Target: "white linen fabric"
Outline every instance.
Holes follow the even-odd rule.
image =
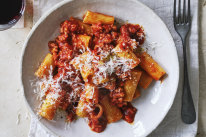
[[[173,0],[138,0],[140,1],[152,9],[156,12],[156,14],[160,16],[167,26],[172,35],[175,42],[178,54],[180,65],[180,78],[179,85],[176,97],[172,106],[170,110],[167,115],[163,121],[148,137],[193,137],[197,134],[197,129],[198,121],[192,124],[184,124],[181,119],[181,101],[183,77],[183,61],[182,44],[180,38],[174,29],[173,24]],[[193,98],[197,115],[198,117],[198,108],[199,86],[199,67],[198,44],[198,22],[199,24],[198,18],[199,14],[198,13],[198,0],[191,0],[192,26],[188,42],[189,49],[188,52],[188,64],[191,88]],[[49,9],[54,5],[63,0],[34,0],[34,18],[33,16],[34,23],[40,18],[43,13]],[[48,132],[50,131],[45,131],[41,126],[36,118],[31,118],[31,125],[30,130],[29,137],[55,137]]]

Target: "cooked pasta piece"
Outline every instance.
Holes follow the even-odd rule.
[[[125,93],[124,101],[129,101],[129,102],[133,100],[134,95],[139,81],[142,73],[142,71],[137,70],[133,70],[131,75],[131,79],[126,80],[124,85],[124,89]]]
[[[79,49],[81,49],[85,51],[88,51],[86,50],[90,47],[89,46],[91,40],[91,36],[84,35],[80,34],[81,35],[77,35],[77,42],[76,42]]]
[[[163,77],[166,73],[164,69],[160,66],[159,65],[148,53],[144,52],[140,55],[141,59],[141,63],[140,64],[141,68],[145,70],[153,79],[158,80]]]
[[[85,30],[86,34],[90,35],[92,31],[91,30],[91,26],[87,24],[83,23],[83,21],[75,18],[74,17],[70,17],[70,20],[73,20],[77,21],[80,26]]]
[[[90,106],[88,105],[91,104],[98,104],[98,89],[94,84],[86,83],[85,84],[85,88],[84,92],[82,92],[80,100],[77,107],[76,112],[77,116],[82,117],[86,117],[88,114],[87,108],[88,110]]]
[[[85,97],[87,102],[90,103],[97,104],[98,102],[98,89],[94,84],[86,83],[85,84]]]
[[[65,92],[64,91],[60,92],[62,93],[56,94],[53,92],[49,92],[46,97],[46,98],[43,103],[39,112],[40,115],[45,118],[49,120],[52,120],[54,118],[56,111],[60,104],[65,94]]]
[[[85,48],[89,47],[89,44],[91,40],[91,36],[84,35],[80,34],[82,35],[78,35],[78,37],[79,41],[83,42],[83,43],[85,47]]]
[[[106,89],[110,90],[111,91],[115,90],[116,84],[116,79],[113,75],[112,77],[110,77],[108,82],[104,83],[102,86]]]
[[[77,57],[73,59],[70,63],[71,64],[75,67],[75,69],[81,70],[80,71],[84,81],[86,82],[88,81],[88,77],[93,75],[94,73],[94,71],[91,64],[92,56],[89,52],[84,52],[84,53]]]
[[[94,119],[98,119],[102,117],[103,113],[103,109],[101,105],[100,104],[96,104],[93,111],[90,113],[90,118]]]
[[[100,68],[96,71],[95,75],[92,76],[92,79],[91,79],[94,84],[99,85],[107,82],[111,79],[109,79],[109,75],[107,75],[104,71],[105,65],[104,67],[104,62],[103,61],[99,61],[98,63],[99,67],[97,68]]]
[[[86,117],[88,114],[87,109],[86,111],[88,103],[83,99],[80,99],[78,103],[78,105],[76,109],[76,115],[80,117]]]
[[[123,60],[124,60],[127,65],[132,69],[136,67],[140,62],[140,60],[130,49],[126,49],[124,50],[121,48],[120,47],[119,43],[113,50],[114,53]]]
[[[141,93],[138,87],[137,87],[133,97],[133,99],[139,98],[141,95]]]
[[[103,109],[101,105],[100,104],[96,104],[94,109],[93,111],[89,113],[88,122],[88,124],[91,130],[98,133],[103,132],[107,125],[107,120],[105,116],[103,114]]]
[[[142,88],[147,89],[151,83],[152,83],[153,79],[150,75],[147,74],[147,72],[143,71],[142,70],[142,74],[140,79],[139,84]]]
[[[88,52],[86,52],[74,58],[70,63],[71,64],[76,68],[74,69],[76,69],[80,70],[85,64],[86,63],[87,63],[88,57],[90,53]],[[86,65],[90,65],[91,64],[86,64]]]
[[[49,74],[50,67],[54,68],[54,61],[52,56],[49,52],[46,57],[45,57],[43,61],[36,72],[35,73],[36,76],[40,78],[43,78],[44,76],[48,76]]]
[[[85,65],[85,67],[84,65],[80,71],[83,78],[86,83],[88,81],[88,77],[93,75],[94,73],[93,69]]]
[[[99,85],[107,82],[110,80],[108,76],[101,75],[99,76],[95,76],[95,74],[92,78],[92,80],[95,84]]]
[[[84,23],[93,24],[99,23],[99,22],[103,24],[114,24],[114,18],[113,16],[105,15],[100,13],[90,12],[92,11],[87,11],[85,15],[84,16],[83,21]]]
[[[118,107],[114,105],[113,106],[109,100],[109,97],[107,96],[105,96],[100,102],[103,107],[108,123],[112,123],[120,120],[122,117],[123,116],[122,113]]]

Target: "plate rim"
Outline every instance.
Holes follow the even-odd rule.
[[[48,16],[56,10],[57,10],[62,6],[69,3],[73,2],[75,0],[65,0],[60,2],[55,5],[41,16],[40,18],[35,24],[32,28],[27,36],[25,41],[23,45],[21,57],[20,62],[20,81],[21,89],[23,93],[24,99],[24,101],[31,115],[31,117],[38,121],[38,123],[48,132],[55,136],[60,136],[58,135],[44,124],[39,120],[38,120],[38,116],[35,114],[27,100],[25,93],[23,81],[23,74],[22,72],[23,68],[23,64],[25,51],[27,47],[29,41],[33,34],[40,24],[44,22]],[[176,51],[175,58],[177,65],[177,80],[176,85],[174,89],[175,93],[169,105],[168,106],[168,110],[164,112],[162,119],[153,126],[145,135],[146,136],[150,135],[162,122],[165,118],[172,106],[177,93],[179,82],[179,73],[180,75],[179,60],[177,50],[174,40],[171,33],[165,23],[161,18],[161,17],[156,14],[152,9],[143,3],[137,0],[125,0],[125,2],[129,1],[140,4],[142,6],[148,10],[159,19],[159,21],[163,24],[161,24],[165,29],[165,30],[170,36],[173,46],[172,46],[175,50]]]

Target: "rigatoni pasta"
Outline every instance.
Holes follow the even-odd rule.
[[[151,57],[148,53],[144,52],[140,55],[141,57],[141,62],[140,64],[141,68],[145,70],[153,79],[158,80],[163,77],[166,73],[164,69]]]
[[[125,61],[125,65],[127,65],[132,69],[136,67],[140,62],[140,59],[133,53],[131,49],[126,49],[126,50],[121,48],[120,45],[117,45],[113,50],[114,53],[121,59]]]
[[[146,73],[148,72],[142,71],[142,73],[139,83],[140,87],[145,88],[143,89],[147,89],[151,83],[152,83],[153,79],[149,74]]]
[[[118,121],[122,118],[122,114],[120,110],[117,106],[111,104],[110,100],[109,100],[108,96],[105,96],[100,102],[102,105],[107,119],[108,123],[112,123]]]
[[[133,99],[135,92],[141,76],[142,75],[142,71],[137,70],[133,70],[131,73],[131,79],[126,80],[124,86],[125,95],[124,100],[125,101],[131,102]]]
[[[76,115],[80,117],[86,117],[88,115],[88,111],[86,110],[87,108],[86,107],[88,103],[87,104],[86,100],[82,99],[80,101],[79,99],[78,105],[76,109]]]
[[[88,47],[89,49],[89,44],[91,41],[91,36],[85,35],[79,34],[81,35],[77,35],[76,44],[77,42],[77,47],[82,50],[84,51],[82,52],[87,51]]]
[[[49,120],[52,120],[53,119],[57,109],[58,109],[59,106],[62,99],[65,94],[64,90],[63,92],[62,90],[61,94],[56,94],[52,92],[48,93],[46,96],[46,98],[43,103],[39,112],[40,115],[45,118]]]
[[[93,58],[91,57],[87,57],[90,56],[91,53],[87,52],[85,52],[79,56],[75,58],[70,62],[75,68],[75,69],[80,70],[80,72],[82,76],[84,81],[86,82],[88,81],[88,77],[93,75],[94,73],[94,71],[91,65],[91,63],[90,63]]]
[[[52,55],[49,53],[48,53],[44,59],[44,60],[41,64],[37,71],[35,73],[36,76],[42,78],[45,76],[48,76],[49,74],[49,70],[52,68],[50,67],[54,68],[54,63]]]
[[[105,15],[100,13],[90,12],[92,11],[87,11],[83,18],[83,22],[85,23],[92,24],[100,23],[105,24],[113,24],[114,22],[114,18],[113,16]]]
[[[85,95],[84,93],[87,102],[89,103],[98,104],[99,100],[98,102],[98,90],[97,86],[93,85],[95,84],[85,83]]]
[[[141,95],[141,93],[138,87],[137,87],[134,94],[133,99],[136,99],[140,97]]]

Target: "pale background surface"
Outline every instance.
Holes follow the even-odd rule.
[[[27,6],[25,16],[25,29],[11,29],[0,33],[0,49],[1,47],[0,54],[1,55],[0,62],[1,67],[0,70],[1,79],[0,77],[0,109],[1,107],[0,114],[0,137],[27,137],[29,130],[30,125],[30,121],[29,114],[23,99],[22,92],[20,89],[20,78],[19,74],[20,68],[20,64],[19,60],[20,60],[23,43],[32,26],[32,19],[33,21],[32,14],[33,16],[32,9],[32,0],[27,0]],[[199,52],[200,56],[200,90],[199,113],[199,118],[198,137],[206,137],[206,109],[204,109],[206,105],[206,100],[203,98],[206,98],[206,49],[206,30],[202,29],[206,24],[206,0],[200,0],[200,13],[202,13],[200,16],[200,48]],[[4,39],[6,34],[10,39]]]

